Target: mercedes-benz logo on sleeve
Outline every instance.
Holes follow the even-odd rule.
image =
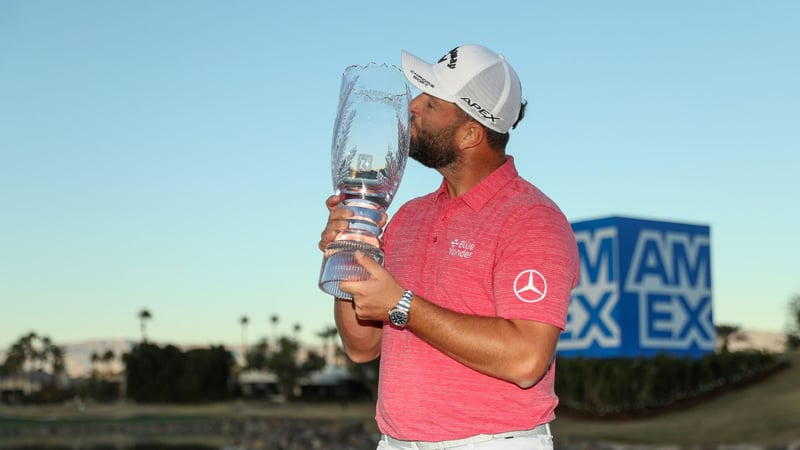
[[[547,289],[547,282],[543,275],[539,272],[531,268],[520,273],[516,278],[514,284],[514,292],[518,299],[524,302],[533,303],[540,301],[545,297]]]

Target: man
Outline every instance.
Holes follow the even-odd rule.
[[[353,301],[335,301],[335,320],[348,357],[359,363],[381,358],[376,420],[383,435],[379,448],[553,448],[549,425],[558,399],[554,392],[554,352],[559,335],[565,324],[570,292],[577,282],[578,266],[577,248],[570,225],[555,203],[517,174],[513,158],[505,153],[509,133],[524,113],[520,81],[504,57],[482,46],[465,45],[452,50],[433,65],[403,51],[402,68],[409,81],[423,92],[410,102],[411,122],[410,157],[437,171],[445,178],[437,191],[404,204],[388,223],[384,234],[385,268],[360,252],[355,259],[371,274],[369,280],[341,282],[340,289],[353,294]],[[329,220],[319,245],[323,249],[345,225],[352,212],[338,207],[339,197],[328,198]]]

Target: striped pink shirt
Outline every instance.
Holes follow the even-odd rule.
[[[517,173],[511,156],[505,164],[464,195],[451,199],[444,184],[435,192],[408,202],[393,216],[385,231],[386,266],[403,287],[445,308],[472,315],[498,316],[510,319],[529,319],[564,328],[571,289],[577,284],[578,268],[577,248],[571,226],[555,203]],[[522,389],[514,384],[481,374],[453,360],[422,341],[409,331],[392,327],[384,324],[379,394],[376,418],[381,431],[398,439],[436,441],[462,438],[477,434],[529,429],[553,419],[557,398],[554,392],[554,367],[531,389]]]

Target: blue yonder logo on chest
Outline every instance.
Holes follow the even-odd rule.
[[[476,245],[468,240],[455,239],[450,242],[449,255],[461,258],[469,258],[473,255],[474,251]]]

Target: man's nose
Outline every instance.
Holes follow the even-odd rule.
[[[420,103],[422,102],[422,98],[424,94],[420,94],[410,101],[409,105],[409,109],[413,116],[417,110],[418,111]]]

